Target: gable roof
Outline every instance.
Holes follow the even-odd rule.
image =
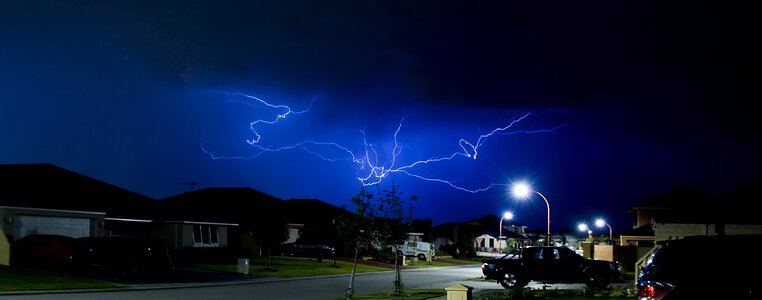
[[[41,164],[0,164],[0,205],[21,207],[104,212],[113,217],[123,217],[134,216],[149,207],[154,199],[105,182],[50,164],[43,163]]]
[[[289,223],[298,223],[307,225],[307,226],[320,224],[322,225],[329,224],[333,224],[333,219],[340,215],[351,215],[352,213],[346,210],[318,199],[290,199],[285,202]]]
[[[211,222],[236,223],[247,223],[252,218],[257,218],[257,214],[266,214],[270,212],[282,212],[284,201],[275,197],[247,187],[235,187],[233,188],[207,188],[168,197],[158,200],[156,213],[158,218],[169,221],[180,221],[187,220]]]

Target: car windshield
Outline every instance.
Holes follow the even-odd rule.
[[[518,251],[512,251],[498,258],[503,259],[516,259],[520,257],[520,256]]]

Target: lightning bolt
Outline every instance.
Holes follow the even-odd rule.
[[[265,126],[273,126],[290,116],[308,113],[316,98],[312,99],[306,109],[297,111],[286,105],[270,103],[260,98],[242,93],[225,94],[243,98],[249,101],[236,101],[250,106],[261,107],[272,113],[273,117],[269,119],[259,119],[249,123],[249,127],[254,137],[245,141],[256,150],[250,156],[221,156],[201,145],[202,150],[214,159],[251,159],[263,154],[297,149],[301,149],[326,161],[332,162],[347,161],[356,166],[358,173],[363,173],[356,179],[364,186],[375,185],[380,183],[391,174],[402,174],[422,180],[445,184],[455,189],[471,193],[483,192],[497,186],[507,186],[502,183],[493,183],[480,188],[469,188],[458,185],[449,180],[421,175],[414,170],[418,167],[429,164],[442,163],[461,158],[476,160],[481,147],[491,138],[496,135],[544,133],[553,133],[564,125],[549,129],[529,130],[513,130],[514,126],[529,117],[532,113],[527,113],[503,126],[482,134],[473,142],[462,138],[457,141],[460,150],[449,154],[416,161],[406,164],[401,163],[399,157],[402,153],[404,146],[398,139],[398,135],[402,131],[405,118],[401,118],[392,136],[393,146],[388,160],[382,161],[378,152],[373,145],[368,142],[364,131],[359,131],[363,145],[359,151],[354,151],[335,142],[304,140],[295,143],[274,147],[261,145],[262,138],[259,129]],[[343,154],[329,156],[327,150]]]

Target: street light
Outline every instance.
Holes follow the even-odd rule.
[[[597,227],[603,227],[604,225],[608,226],[609,230],[609,240],[608,244],[610,245],[613,243],[612,234],[612,227],[604,220],[599,218],[599,219],[596,220],[595,223]]]
[[[527,197],[530,192],[533,192],[537,194],[542,197],[546,204],[547,208],[547,243],[549,247],[551,244],[550,240],[551,236],[550,231],[550,206],[548,201],[546,197],[542,194],[540,192],[531,190],[529,186],[526,183],[520,182],[513,185],[513,195],[519,198],[523,198]]]
[[[513,218],[513,214],[510,212],[504,212],[503,217],[501,217],[499,224],[499,229],[498,246],[499,252],[502,253],[502,244],[501,240],[503,239],[502,231],[502,227],[503,229],[502,223],[504,219],[509,220]]]
[[[589,241],[592,242],[592,230],[585,224],[583,223],[578,225],[578,229],[583,232],[587,232]]]

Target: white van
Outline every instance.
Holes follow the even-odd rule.
[[[418,259],[424,261],[426,260],[426,255],[429,254],[433,258],[436,254],[434,244],[426,242],[404,241],[404,243],[395,247],[398,255],[413,256],[417,256]]]

